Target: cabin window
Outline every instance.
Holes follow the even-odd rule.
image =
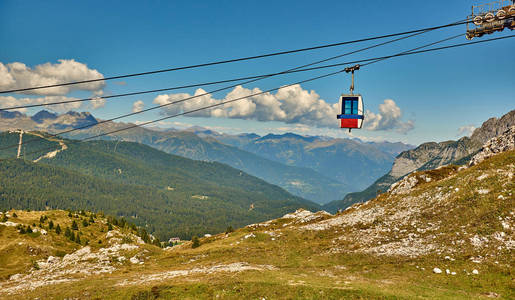
[[[345,107],[344,114],[352,114],[352,102],[354,101],[350,100],[345,100]]]
[[[358,113],[358,100],[353,100],[352,103],[352,114],[357,115]]]
[[[343,114],[350,115],[357,115],[358,113],[358,99],[347,99],[343,101]]]

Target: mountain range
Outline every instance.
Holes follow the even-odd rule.
[[[315,212],[299,209],[270,220],[176,244],[161,248],[137,236],[141,231],[103,215],[83,211],[69,212],[60,210],[34,211],[11,210],[1,213],[0,232],[0,296],[9,299],[32,299],[36,298],[67,299],[350,299],[482,299],[490,298],[514,299],[513,282],[514,219],[515,126],[483,145],[470,166],[444,166],[434,170],[416,171],[406,176],[377,197],[365,203],[356,204],[335,215],[322,211]],[[68,230],[68,234],[56,232],[55,223]],[[102,145],[112,147],[111,143],[96,142],[95,146]]]
[[[515,124],[515,110],[513,110],[499,118],[491,118],[484,122],[481,127],[475,129],[470,137],[464,137],[456,141],[447,141],[438,143],[434,142],[424,143],[413,149],[402,152],[396,158],[390,171],[378,179],[363,191],[354,193],[350,193],[345,196],[343,200],[334,201],[325,205],[324,209],[334,212],[339,209],[344,209],[354,203],[366,201],[375,197],[378,193],[385,192],[394,183],[398,181],[408,174],[417,171],[434,169],[452,163],[460,165],[468,163],[473,155],[477,153],[483,144],[492,138],[499,135]]]
[[[0,133],[0,179],[0,210],[15,208],[38,210],[51,209],[64,209],[102,211],[109,214],[129,219],[162,239],[177,236],[184,238],[206,233],[223,231],[229,226],[243,226],[249,223],[270,218],[300,207],[319,208],[317,204],[293,195],[279,187],[221,163],[197,161],[166,153],[145,145],[131,142],[103,141],[78,142],[74,140],[58,139],[41,132],[25,132],[22,138],[33,141],[26,144],[21,159],[13,159],[18,149],[5,147],[18,142],[20,134],[15,132]]]
[[[222,134],[200,127],[196,127],[183,130],[160,130],[145,128],[135,128],[101,137],[110,140],[138,142],[169,153],[197,160],[221,162],[279,186],[296,195],[320,204],[343,198],[347,193],[358,191],[369,185],[378,177],[388,171],[396,155],[400,152],[414,147],[403,143],[373,142],[365,142],[355,139],[337,139],[325,137],[307,137],[290,133],[279,135],[260,136],[252,133],[235,135]],[[61,115],[46,111],[40,111],[31,117],[17,112],[4,112],[4,116],[0,116],[0,130],[12,130],[17,129],[46,131],[52,133],[61,131],[65,128],[74,128],[97,124],[98,120],[89,113],[69,112]],[[76,139],[84,138],[127,127],[132,124],[106,122],[87,129],[70,132],[65,137]]]

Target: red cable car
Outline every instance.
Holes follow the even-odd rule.
[[[352,129],[361,129],[364,119],[364,109],[362,96],[359,94],[353,94],[354,86],[354,71],[359,69],[361,65],[355,65],[354,67],[350,67],[345,69],[346,73],[352,72],[352,81],[350,89],[350,94],[342,94],[339,99],[340,107],[340,112],[342,113],[337,115],[337,119],[340,119],[340,128],[348,128],[350,133]]]
[[[341,120],[340,128],[348,128],[350,133],[350,129],[360,129],[362,126],[364,118],[363,101],[361,95],[350,95],[342,94],[340,97],[340,108],[341,114],[337,115],[337,118]]]

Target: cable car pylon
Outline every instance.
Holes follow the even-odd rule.
[[[472,11],[471,15],[467,17],[467,20],[473,23],[476,27],[471,29],[468,22],[467,25],[466,38],[470,40],[476,37],[480,37],[486,34],[491,34],[497,31],[502,31],[506,28],[513,30],[515,29],[515,0],[498,0],[493,2],[472,6]]]
[[[355,71],[360,70],[360,65],[358,64],[351,67],[344,68],[346,73],[351,73],[351,79],[350,94],[342,94],[340,97],[340,112],[342,113],[337,115],[337,119],[340,119],[340,128],[348,128],[350,133],[352,129],[361,129],[364,119],[364,113],[363,100],[361,94],[354,94],[354,75]]]

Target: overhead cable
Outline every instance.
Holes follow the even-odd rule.
[[[252,56],[231,59],[204,63],[185,66],[162,69],[150,71],[135,73],[85,80],[47,85],[32,87],[20,88],[8,90],[0,91],[0,94],[19,92],[56,87],[73,85],[87,83],[103,81],[148,75],[153,74],[169,72],[217,65],[237,62],[257,59],[295,53],[315,50],[339,46],[368,41],[398,36],[439,29],[451,27],[466,24],[473,21],[460,21],[449,24],[413,30],[402,32],[371,37],[360,39],[316,46],[291,50],[270,53]]]
[[[140,127],[168,119],[211,108],[233,102],[241,100],[258,95],[290,86],[334,75],[345,71],[345,69],[339,71],[308,79],[303,81],[258,93],[235,99],[232,99],[208,106],[185,112],[138,124],[133,124],[128,127],[107,132],[94,136],[89,137],[79,141],[87,140],[127,130],[138,127]],[[405,55],[421,53],[451,48],[464,45],[475,44],[482,42],[485,42],[515,37],[515,34],[510,36],[502,37],[479,41],[461,44],[415,51],[409,50],[394,55],[386,56],[379,58],[379,61],[391,58]],[[450,37],[445,39],[415,48],[413,49],[420,49],[424,47],[448,40],[455,37]],[[192,97],[189,98],[180,100],[163,105],[164,106],[181,102],[191,99]],[[64,132],[65,133],[78,130],[78,127]],[[42,149],[28,154],[37,153],[46,149]],[[92,126],[84,126],[87,127],[91,127],[97,124],[93,124]],[[54,137],[59,134],[51,135]],[[193,97],[200,97],[199,95]],[[378,62],[378,59],[374,60]]]

